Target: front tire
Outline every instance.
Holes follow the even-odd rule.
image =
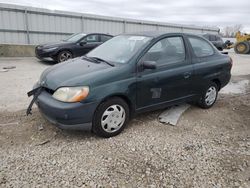
[[[208,86],[202,94],[202,95],[199,101],[198,100],[198,105],[202,108],[207,109],[212,107],[216,101],[217,100],[218,92],[218,87],[216,83],[212,82],[210,82]]]
[[[57,62],[60,63],[67,60],[72,58],[73,57],[72,53],[66,50],[62,50],[64,51],[59,52],[57,56]]]
[[[128,122],[129,120],[129,108],[127,103],[122,99],[118,97],[114,97],[107,100],[101,103],[98,107],[94,115],[93,121],[93,125],[92,129],[95,134],[101,137],[105,137],[106,138],[115,136],[119,134],[124,128]]]

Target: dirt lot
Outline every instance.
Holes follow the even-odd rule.
[[[237,94],[220,94],[218,101],[213,108],[206,110],[193,106],[186,111],[180,119],[176,127],[159,123],[156,118],[163,111],[157,111],[141,115],[132,120],[123,133],[113,138],[107,139],[98,138],[90,133],[62,131],[53,126],[42,117],[35,108],[32,116],[25,117],[25,109],[29,101],[25,94],[39,76],[41,71],[51,65],[39,63],[33,58],[25,59],[0,59],[0,69],[7,65],[15,65],[16,69],[0,74],[0,149],[0,187],[84,187],[178,187],[250,187],[250,85],[246,87],[245,93]],[[250,80],[250,57],[231,54],[234,60],[234,65],[232,82],[237,82],[243,80]]]

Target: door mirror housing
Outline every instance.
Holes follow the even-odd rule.
[[[141,64],[143,65],[143,69],[156,69],[157,65],[155,61],[145,61]]]
[[[88,43],[86,41],[82,41],[79,43],[81,45],[79,46],[83,46]]]

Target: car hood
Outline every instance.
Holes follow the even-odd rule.
[[[45,70],[42,74],[39,81],[41,85],[52,90],[55,90],[60,87],[67,86],[87,86],[93,82],[98,79],[101,79],[102,75],[104,75],[111,74],[116,67],[111,67],[110,65],[103,63],[98,63],[90,62],[79,57],[53,66]]]
[[[38,47],[43,48],[48,48],[59,47],[72,44],[74,43],[70,42],[62,41],[60,42],[53,42],[44,44],[38,45]]]

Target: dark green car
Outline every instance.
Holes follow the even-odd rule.
[[[221,54],[210,42],[203,38],[195,35],[180,33],[141,32],[143,33],[124,34],[117,36],[96,48],[85,56],[79,57],[57,65],[52,66],[43,72],[39,81],[28,95],[34,95],[33,100],[28,109],[26,114],[30,113],[33,102],[37,104],[41,112],[48,120],[65,129],[73,129],[90,130],[102,137],[109,137],[114,136],[120,133],[128,122],[131,117],[138,113],[167,107],[179,103],[194,101],[198,103],[202,108],[209,108],[214,104],[217,98],[218,91],[228,83],[231,77],[232,59],[227,55]]]

